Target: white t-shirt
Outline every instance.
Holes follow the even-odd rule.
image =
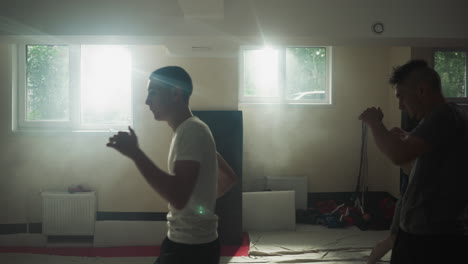
[[[179,243],[190,244],[199,244],[208,243],[216,240],[218,236],[217,229],[218,218],[214,211],[215,209],[217,190],[217,171],[218,169],[215,143],[209,127],[197,117],[190,117],[178,126],[173,136],[170,148],[168,162],[169,173],[173,174],[175,161],[180,160],[185,160],[198,161],[200,164],[198,179],[195,185],[192,193],[184,209],[178,210],[169,204],[169,213],[167,214],[168,234],[168,238],[172,241]]]

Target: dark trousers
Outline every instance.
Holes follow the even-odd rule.
[[[160,255],[154,264],[193,264],[197,263],[210,264],[218,264],[220,259],[220,244],[218,239],[212,242],[204,244],[198,244],[194,245],[190,244],[183,244],[174,242],[170,240],[166,237],[162,243],[160,250]]]
[[[468,259],[466,254],[468,250],[467,243],[467,237],[462,235],[417,235],[411,234],[399,229],[392,251],[390,264],[425,264],[432,263],[436,264],[451,263],[463,263]],[[457,260],[461,262],[449,262],[453,260]]]

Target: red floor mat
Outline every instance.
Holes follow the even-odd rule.
[[[159,246],[134,246],[130,247],[116,247],[104,248],[62,247],[55,248],[35,247],[0,247],[0,253],[16,253],[39,254],[69,256],[96,257],[137,257],[158,256],[160,251]],[[247,233],[243,233],[243,240],[241,245],[221,245],[221,256],[248,256],[249,248],[249,238]]]

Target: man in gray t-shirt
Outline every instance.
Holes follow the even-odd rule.
[[[399,229],[392,253],[391,263],[446,263],[447,256],[454,258],[463,258],[463,250],[467,250],[466,238],[463,234],[463,211],[468,202],[468,163],[468,120],[466,114],[455,104],[447,103],[442,94],[440,77],[425,61],[413,60],[399,67],[395,68],[389,82],[395,86],[395,93],[401,110],[407,112],[409,116],[420,121],[417,127],[405,138],[397,137],[382,124],[383,114],[381,110],[374,107],[366,109],[359,118],[368,125],[371,130],[378,148],[396,165],[401,166],[414,160],[409,184],[399,204]]]
[[[405,194],[402,198],[400,221],[400,227],[407,232],[415,234],[459,234],[464,232],[462,221],[463,211],[467,201],[467,182],[468,172],[466,163],[468,159],[468,148],[467,121],[466,114],[455,104],[447,103],[439,106],[425,116],[418,126],[411,132],[410,136],[419,137],[433,148],[416,159],[410,178],[411,179]]]

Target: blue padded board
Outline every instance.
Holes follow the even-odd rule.
[[[226,244],[242,244],[242,165],[243,143],[243,120],[241,111],[193,111],[193,114],[198,117],[209,126],[213,135],[217,148],[217,150],[230,165],[238,176],[238,183],[224,196],[217,200],[216,212],[219,217],[219,225],[218,230],[221,243]]]

